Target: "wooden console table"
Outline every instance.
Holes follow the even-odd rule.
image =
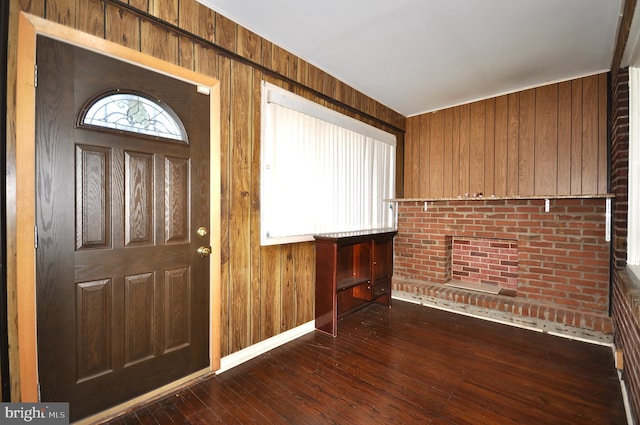
[[[337,337],[337,322],[340,317],[375,302],[391,306],[391,279],[393,271],[393,239],[397,232],[395,229],[378,229],[372,230],[315,235],[316,247],[315,328]]]

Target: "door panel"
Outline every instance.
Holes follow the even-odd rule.
[[[209,224],[209,99],[189,84],[48,38],[39,37],[37,46],[38,82],[36,93],[36,166],[38,242],[36,280],[39,373],[42,401],[69,401],[72,421],[87,416],[207,367],[209,363],[209,259],[196,254],[197,247],[210,245],[209,236],[198,236],[196,229]],[[187,143],[117,132],[105,132],[76,126],[77,117],[87,100],[111,89],[136,90],[167,102],[181,119],[189,138]]]
[[[76,214],[76,238],[77,242],[76,249],[95,248],[106,248],[110,246],[110,210],[106,207],[110,204],[109,195],[109,185],[110,161],[111,153],[109,149],[89,146],[76,146]]]

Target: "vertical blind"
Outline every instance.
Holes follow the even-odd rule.
[[[261,185],[261,245],[267,245],[312,240],[312,234],[393,227],[394,217],[391,203],[384,200],[394,198],[395,180],[395,136],[324,107],[271,84],[263,82],[262,94]]]

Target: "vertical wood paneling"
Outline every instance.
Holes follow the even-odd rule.
[[[47,3],[46,14],[46,18],[57,23],[75,28],[75,17],[76,19],[75,10],[75,0],[48,0]]]
[[[495,131],[494,154],[495,161],[494,166],[494,187],[493,191],[485,193],[486,196],[496,195],[497,196],[505,196],[507,192],[508,171],[509,167],[508,156],[508,96],[501,96],[496,99],[495,108]]]
[[[405,175],[405,180],[409,190],[406,196],[414,197],[420,195],[419,187],[420,165],[420,148],[419,117],[413,117],[408,120],[407,124],[411,129],[410,134],[411,134],[405,155],[406,157],[406,168],[408,171]]]
[[[599,121],[598,114],[599,110],[598,103],[599,98],[598,81],[597,76],[592,76],[584,78],[583,89],[583,125],[582,129],[583,133],[582,158],[582,189],[583,193],[596,193],[598,186],[598,143],[598,137],[599,133],[598,129]]]
[[[217,44],[224,48],[233,52],[236,52],[237,40],[237,24],[220,14],[216,14],[215,27],[215,39]]]
[[[209,8],[195,1],[179,1],[179,26],[189,32],[211,42],[215,42],[215,12]]]
[[[470,105],[470,127],[469,166],[470,192],[475,193],[483,192],[484,188],[485,158],[486,107],[486,102],[475,102]]]
[[[399,198],[405,197],[404,185],[405,165],[404,161],[405,157],[405,143],[404,132],[396,131],[396,174],[396,192],[395,196]]]
[[[179,65],[183,67],[191,70],[195,69],[195,53],[194,55],[195,44],[188,39],[181,37],[179,40],[179,44],[178,61]]]
[[[146,12],[150,11],[149,10],[149,4],[151,0],[129,0],[129,4],[137,9]]]
[[[260,38],[254,33],[248,30],[243,27],[239,26],[238,29],[238,54],[249,59],[254,62],[260,62],[261,54],[261,45]]]
[[[298,70],[297,81],[304,85],[308,87],[309,85],[309,70],[310,64],[302,59],[299,59],[298,64]],[[347,87],[345,84],[341,84],[342,92],[340,92],[342,97],[348,97],[351,102],[351,98],[344,92]]]
[[[451,166],[452,170],[452,198],[463,193],[463,190],[461,186],[460,176],[461,174],[460,170],[461,166],[460,155],[460,114],[461,108],[457,107],[452,109],[452,162]],[[408,131],[406,136],[410,136],[410,131],[408,126]]]
[[[323,72],[322,75],[322,87],[320,91],[324,94],[330,96],[335,96],[336,89],[336,85],[333,83],[333,79],[327,74]],[[367,102],[366,97],[362,94],[358,92],[355,94],[355,98],[354,102],[357,106],[357,108],[364,111],[369,109],[366,106]],[[328,106],[328,103],[324,100],[320,103],[325,106]],[[340,112],[340,107],[336,109]],[[365,119],[364,122],[368,122]]]
[[[340,81],[336,81],[336,99],[346,104],[352,104],[353,100],[354,91],[351,87],[344,83]],[[304,61],[300,60],[300,62],[304,64],[305,69],[308,69],[308,64]],[[306,78],[299,81],[305,85]],[[380,111],[380,115],[384,113],[384,111]]]
[[[217,66],[218,62],[217,60],[217,56],[212,50],[205,47],[199,44],[194,44],[194,70],[197,72],[202,73],[206,75],[218,75],[218,71]]]
[[[78,3],[83,3],[82,5],[78,5],[77,8],[78,12],[76,20],[76,28],[82,31],[98,37],[103,38],[105,33],[104,20],[104,12],[105,4],[100,0],[77,0]]]
[[[484,186],[481,192],[486,196],[495,193],[495,186],[494,181],[496,164],[495,153],[495,123],[496,103],[495,99],[487,99],[486,104],[485,115],[486,119],[485,124],[484,165]]]
[[[469,153],[469,179],[470,181],[469,192],[475,193],[482,192],[484,187],[485,151],[485,137],[486,115],[486,102],[475,102],[470,105],[470,130]]]
[[[431,195],[429,190],[430,170],[429,172],[430,158],[430,120],[431,114],[427,114],[419,116],[419,134],[420,140],[419,163],[419,193],[426,193],[429,198]]]
[[[162,20],[170,23],[174,25],[178,25],[178,5],[179,1],[175,0],[149,0],[148,12],[154,16]]]
[[[520,93],[519,126],[519,138],[518,179],[519,195],[526,196],[534,195],[534,182],[535,126],[535,102],[536,94],[534,88]]]
[[[105,24],[106,25],[105,36],[107,40],[114,42],[135,50],[140,50],[140,44],[139,19],[133,15],[124,13],[119,9],[107,4]]]
[[[230,232],[231,204],[230,200],[231,174],[231,157],[230,150],[232,145],[231,138],[231,123],[229,119],[229,112],[231,108],[231,81],[231,61],[226,57],[218,56],[218,77],[221,82],[220,86],[221,110],[227,115],[220,121],[220,147],[221,155],[220,159],[221,175],[221,232],[220,236],[221,250],[221,298],[222,302],[221,315],[221,357],[231,353],[231,328],[233,326],[231,311],[232,302],[231,297],[233,283],[231,279],[230,259],[231,253]]]
[[[578,194],[582,193],[582,155],[583,133],[582,127],[583,119],[583,79],[572,80],[572,135],[571,148],[572,156],[571,163],[573,166],[571,169],[571,194]]]
[[[439,111],[428,115],[431,122],[429,136],[430,142],[429,153],[429,169],[428,176],[430,177],[428,182],[429,186],[429,197],[444,197],[443,187],[444,171],[444,111]]]
[[[272,48],[273,55],[272,59],[273,69],[280,74],[290,78],[290,72],[291,54],[282,48],[274,44]]]
[[[571,171],[574,166],[571,162],[572,119],[571,81],[558,84],[558,117],[557,172],[557,194],[567,194],[571,193]]]
[[[454,175],[452,171],[453,157],[453,109],[448,109],[444,111],[444,161],[443,165],[444,169],[443,174],[443,196],[448,197],[454,197],[453,186],[453,177]]]
[[[413,187],[412,183],[413,179],[413,148],[414,145],[413,138],[416,135],[411,132],[408,132],[405,137],[404,154],[404,166],[406,171],[403,178],[404,193],[404,197],[409,198],[413,197]],[[414,118],[407,118],[407,128],[411,127]]]
[[[233,62],[231,66],[232,83],[231,88],[231,129],[230,166],[231,170],[230,193],[230,208],[232,213],[229,221],[230,235],[230,264],[232,289],[230,295],[232,300],[230,316],[234,325],[231,329],[231,350],[236,351],[249,345],[251,332],[251,265],[250,210],[251,170],[249,165],[251,161],[251,106],[250,101],[252,92],[253,70],[245,65]]]
[[[250,159],[249,164],[250,180],[249,201],[250,211],[249,215],[250,225],[250,246],[251,300],[251,344],[262,341],[261,320],[261,305],[263,301],[260,296],[261,292],[261,276],[260,216],[260,174],[260,162],[261,158],[260,143],[261,139],[260,128],[261,117],[260,112],[261,105],[260,101],[262,73],[255,70],[252,74],[250,112],[251,110],[250,134],[249,138],[250,144]],[[262,45],[258,43],[258,49]]]
[[[280,330],[281,316],[282,312],[280,303],[281,297],[281,246],[269,246],[261,248],[261,270],[260,283],[261,283],[259,295],[261,301],[259,314],[261,327],[260,328],[260,335],[262,340],[278,334]]]
[[[315,281],[315,269],[314,264],[307,260],[310,258],[315,258],[315,243],[311,242],[307,243],[301,243],[293,245],[293,255],[295,267],[295,326],[299,326],[311,320],[314,320],[315,285],[311,284]]]
[[[294,249],[293,244],[287,244],[282,246],[281,252],[282,254],[280,259],[281,275],[281,319],[279,332],[295,327],[296,304],[295,281],[295,266],[293,253]]]
[[[557,85],[550,85],[536,89],[535,108],[535,135],[534,158],[534,194],[539,195],[557,194],[557,158],[558,150],[557,146],[558,142],[558,96]]]
[[[421,163],[420,165],[422,145],[420,138],[420,116],[412,118],[412,129],[414,133],[412,148],[413,152],[412,161],[413,176],[412,181],[413,196],[419,196],[421,192],[420,189],[420,183]]]
[[[419,166],[407,167],[404,182],[412,186],[411,197],[420,198],[456,197],[471,192],[483,192],[485,196],[580,195],[604,194],[607,189],[607,74],[601,74],[560,83],[554,84],[408,118],[406,139],[411,141],[411,151],[404,152],[407,165],[416,159],[416,150],[421,150]],[[439,113],[451,114],[453,128],[440,131]],[[451,160],[446,160],[444,169],[437,168],[440,158],[450,158],[447,150],[440,151],[440,137],[451,150]],[[440,192],[441,183],[450,178],[453,182],[450,190],[446,187]],[[418,121],[422,124],[418,128],[411,124]],[[423,167],[427,160],[430,168]],[[422,184],[415,184],[418,178]]]
[[[308,68],[308,75],[309,87],[321,93],[323,88],[324,82],[323,84],[324,78],[324,73],[314,65],[310,64]],[[357,101],[354,94],[354,105]],[[274,60],[272,57],[272,63]],[[272,68],[275,66],[273,64]]]
[[[17,4],[10,13],[17,13],[18,10],[40,17],[45,17],[45,1],[21,0],[10,0]]]
[[[470,142],[471,144],[470,135],[470,104],[460,106],[460,118],[459,125],[460,129],[459,136],[459,151],[460,171],[459,175],[460,187],[460,194],[468,193],[471,191],[470,186]]]
[[[507,196],[514,196],[519,194],[519,152],[519,142],[520,128],[519,121],[520,99],[519,94],[510,94],[508,97],[508,124],[507,155],[508,159],[507,164]]]
[[[607,108],[608,102],[608,87],[607,74],[600,74],[598,77],[598,87],[599,91],[598,104],[598,116],[599,120],[598,129],[598,162],[597,193],[608,193],[608,157],[607,150],[608,130],[607,126],[608,122]]]
[[[140,51],[155,57],[174,64],[178,64],[178,38],[175,34],[165,31],[161,28],[151,23],[143,21],[141,24],[141,42]]]

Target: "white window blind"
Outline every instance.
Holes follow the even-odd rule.
[[[395,197],[395,136],[317,104],[271,84],[263,82],[262,93],[261,184],[261,245],[268,245],[313,240],[312,234],[393,227],[394,215],[390,203],[383,200]]]

